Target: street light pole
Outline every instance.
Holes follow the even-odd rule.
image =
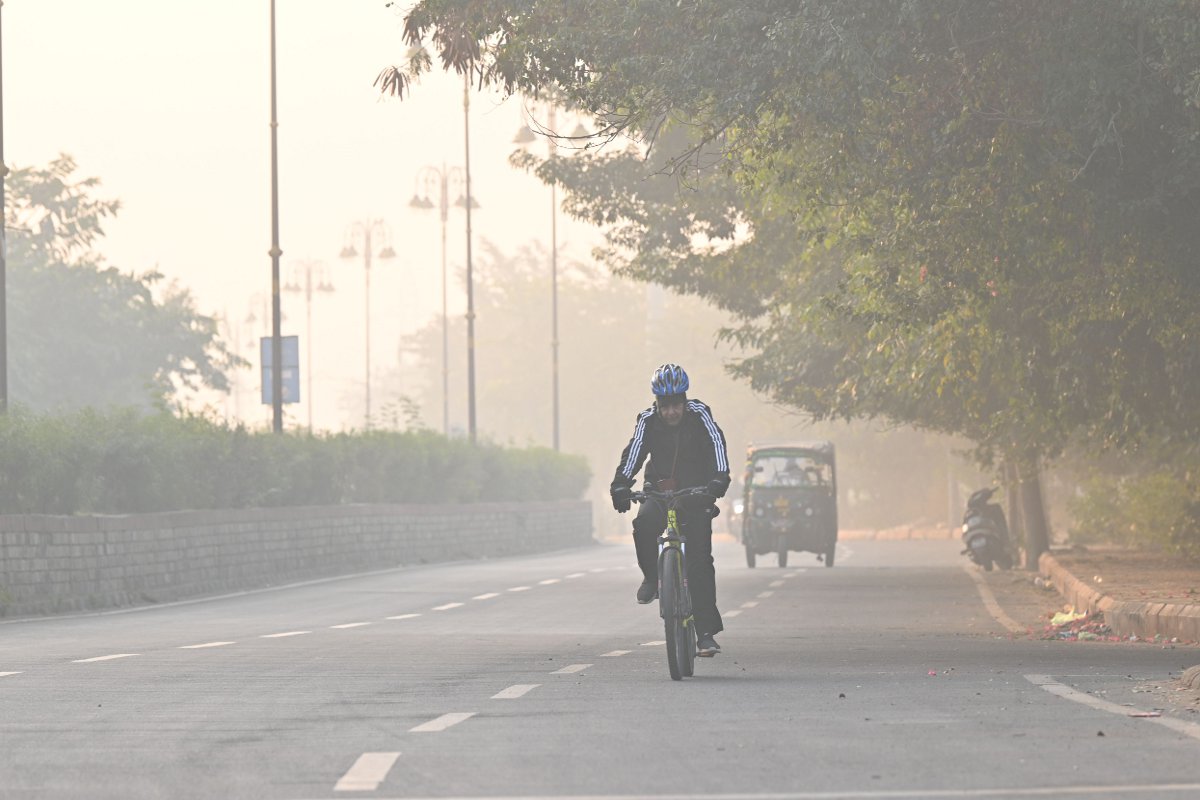
[[[0,0],[0,414],[6,413],[8,404],[7,347],[7,277],[6,273],[7,255],[6,210],[6,179],[8,172],[3,153],[3,89],[2,51],[3,34],[2,19],[3,1]]]
[[[369,430],[371,425],[371,337],[370,306],[371,292],[370,285],[371,261],[374,251],[372,240],[373,233],[378,235],[383,242],[383,246],[377,256],[382,259],[389,259],[395,257],[395,252],[390,245],[390,236],[382,219],[354,222],[348,234],[348,244],[344,246],[340,254],[341,258],[351,258],[359,255],[355,246],[355,239],[361,237],[363,248],[365,280],[364,312],[365,318],[365,375],[366,379],[365,392],[365,428]]]
[[[443,434],[449,436],[449,381],[448,308],[447,249],[447,226],[451,183],[465,185],[465,177],[462,169],[457,167],[449,168],[443,163],[440,168],[430,165],[423,166],[416,177],[416,189],[409,205],[418,209],[429,209],[434,207],[431,197],[433,187],[437,187],[438,195],[437,205],[441,226],[441,231],[442,351]],[[454,205],[466,206],[466,199],[463,194]],[[472,200],[472,207],[479,206]]]
[[[468,388],[468,419],[469,439],[473,445],[477,440],[476,417],[475,351],[473,281],[471,214],[472,198],[470,176],[469,109],[469,74],[464,74],[464,92],[463,96],[464,118],[464,138],[465,150],[464,167],[465,179],[467,289]]]
[[[306,306],[306,329],[305,358],[308,428],[310,435],[313,429],[313,413],[314,399],[312,387],[313,374],[312,357],[314,342],[312,331],[312,302],[314,289],[318,292],[331,292],[335,289],[325,278],[325,264],[319,261],[305,260],[292,267],[293,274],[291,282],[284,286],[285,291],[294,292],[304,291]],[[318,284],[313,286],[313,275],[314,267],[317,271]],[[301,271],[304,277],[303,286],[300,282]]]
[[[283,371],[281,329],[280,266],[281,249],[279,245],[278,179],[276,93],[275,0],[270,0],[270,120],[271,142],[271,222],[272,244],[270,254],[272,261],[272,387],[273,429],[275,433],[282,433],[282,375]]]

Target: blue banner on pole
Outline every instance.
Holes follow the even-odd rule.
[[[300,403],[301,398],[300,391],[299,336],[282,336],[281,340],[282,354],[282,404]],[[272,337],[260,337],[260,344],[262,387],[262,405],[273,405]]]

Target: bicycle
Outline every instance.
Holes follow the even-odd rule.
[[[667,513],[667,525],[659,540],[660,549],[658,563],[659,598],[660,616],[664,622],[669,673],[673,681],[694,675],[694,662],[697,650],[697,635],[694,622],[691,599],[687,583],[686,560],[686,539],[678,522],[677,510],[684,499],[698,497],[712,497],[703,486],[671,491],[646,490],[632,493],[632,502],[658,501],[664,503]]]

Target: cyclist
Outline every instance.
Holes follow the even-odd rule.
[[[708,406],[698,400],[688,398],[689,378],[682,368],[669,362],[656,369],[650,382],[655,403],[638,414],[633,435],[622,454],[609,490],[615,510],[623,514],[629,510],[635,477],[648,457],[645,474],[646,487],[662,491],[701,486],[716,499],[724,495],[730,483],[730,478],[725,439]],[[712,551],[712,518],[718,513],[710,500],[703,499],[678,511],[679,523],[686,537],[686,566],[697,633],[697,656],[712,656],[721,650],[713,636],[724,629],[716,604],[715,573]],[[637,602],[647,605],[657,597],[657,540],[667,525],[666,511],[660,503],[643,503],[632,525],[637,562],[643,574],[643,581],[637,591]]]

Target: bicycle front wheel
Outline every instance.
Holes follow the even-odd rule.
[[[661,612],[663,617],[669,672],[672,680],[681,680],[685,673],[685,661],[682,657],[688,644],[688,631],[683,623],[685,608],[683,601],[683,591],[680,552],[676,549],[669,547],[663,550],[659,558]]]

